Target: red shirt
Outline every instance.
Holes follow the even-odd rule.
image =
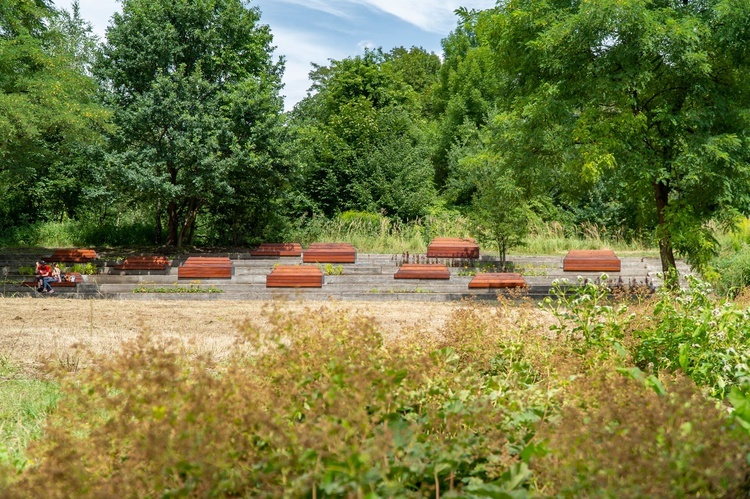
[[[50,266],[46,265],[41,265],[38,271],[40,276],[45,277],[50,275],[51,271],[51,270]]]

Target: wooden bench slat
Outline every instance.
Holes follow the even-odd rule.
[[[563,271],[614,272],[621,272],[621,261],[612,250],[570,250],[563,261]]]
[[[99,258],[96,252],[90,249],[56,249],[53,253],[47,260],[54,262],[77,263],[86,263]]]
[[[66,281],[58,282],[52,282],[49,284],[53,287],[62,287],[60,288],[69,287],[76,287],[79,283],[83,283],[83,276],[79,273],[66,273],[66,276],[75,276],[75,282]],[[35,288],[37,284],[37,280],[27,281],[22,282],[22,286]]]
[[[450,279],[450,272],[447,266],[439,264],[403,264],[394,275],[394,279]]]
[[[302,255],[302,246],[298,243],[263,243],[249,254],[252,256],[261,257],[298,257]]]
[[[227,257],[189,257],[178,269],[178,278],[231,278],[233,267],[231,260]]]
[[[436,238],[428,245],[427,254],[427,258],[479,258],[479,247],[475,240],[471,238],[461,239],[463,238]]]
[[[349,243],[312,243],[303,253],[303,263],[355,263],[356,259],[356,249]]]
[[[524,277],[517,273],[481,273],[474,276],[474,278],[470,281],[469,286],[470,289],[489,289],[500,288],[523,287],[527,286]]]
[[[122,263],[112,266],[116,270],[166,270],[171,264],[171,260],[163,256],[129,256]]]
[[[276,266],[266,278],[266,287],[322,287],[323,281],[323,273],[319,268],[310,266]]]

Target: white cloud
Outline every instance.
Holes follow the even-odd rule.
[[[326,65],[329,59],[342,59],[348,55],[345,47],[335,47],[328,44],[315,34],[276,26],[272,30],[274,37],[274,43],[277,47],[276,55],[284,55],[286,62],[283,80],[285,87],[282,92],[285,97],[285,105],[288,111],[298,102],[304,98],[311,83],[308,76],[312,68],[311,63]]]
[[[480,9],[487,9],[495,6],[496,0],[369,0],[345,0],[351,3],[369,7],[392,15],[425,31],[440,34],[447,34],[455,26],[456,22],[454,11],[460,7]]]
[[[479,9],[487,9],[495,6],[497,0],[276,0],[282,3],[297,5],[327,13],[342,18],[351,18],[351,6],[360,6],[386,13],[428,32],[440,34],[447,34],[455,27],[456,21],[454,11],[460,7]]]
[[[306,8],[319,11],[330,14],[334,16],[347,19],[350,18],[350,14],[343,9],[335,7],[338,5],[344,5],[348,3],[348,0],[276,0],[280,3],[285,3],[295,5],[299,5]]]
[[[360,50],[360,51],[364,52],[366,50],[372,50],[376,48],[377,46],[375,43],[369,40],[363,40],[358,43],[357,46]]]

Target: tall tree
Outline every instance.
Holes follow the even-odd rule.
[[[713,219],[725,220],[748,208],[750,197],[750,80],[749,35],[750,3],[737,0],[557,0],[551,1],[511,0],[484,14],[486,22],[479,23],[495,55],[494,62],[507,97],[499,102],[501,110],[493,119],[494,143],[507,165],[513,165],[522,182],[539,187],[554,182],[560,185],[592,184],[606,175],[633,198],[649,198],[664,271],[675,268],[675,249],[697,267],[706,262],[715,245],[706,223]]]
[[[247,240],[256,229],[238,224],[259,213],[267,214],[284,176],[278,141],[282,123],[282,101],[279,95],[283,62],[272,59],[272,37],[268,26],[260,24],[260,11],[240,0],[124,0],[122,11],[113,17],[101,58],[94,70],[107,86],[119,131],[113,138],[114,152],[109,158],[122,187],[133,197],[153,204],[157,243],[161,235],[163,218],[167,221],[166,244],[179,246],[193,242],[198,218],[208,212],[220,235],[235,242]]]
[[[59,29],[57,21],[61,15],[42,0],[0,3],[0,227],[16,224],[24,224],[68,214],[80,201],[81,179],[70,171],[82,150],[101,142],[103,133],[107,126],[108,114],[96,99],[97,87],[76,62],[74,54],[67,49],[70,32]],[[86,26],[79,18],[81,35],[86,35]]]
[[[431,86],[436,80],[439,58],[420,49],[398,48],[386,53],[380,50],[367,52],[363,55],[330,62],[330,66],[316,66],[311,75],[313,92],[294,109],[292,123],[297,133],[295,156],[300,169],[297,184],[301,211],[331,215],[346,210],[381,212],[405,219],[423,215],[434,200],[433,171],[429,159],[430,125],[423,114],[428,102],[420,98],[422,91]]]

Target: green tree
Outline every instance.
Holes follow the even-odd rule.
[[[514,167],[521,184],[549,187],[552,182],[562,186],[593,185],[605,175],[632,198],[644,199],[655,225],[664,271],[675,268],[675,249],[697,268],[706,262],[716,246],[706,222],[713,220],[725,221],[748,208],[750,88],[749,32],[750,3],[732,0],[593,0],[588,2],[512,0],[483,13],[482,31],[494,54],[494,63],[505,94],[492,121],[495,149],[502,154],[505,163]]]
[[[435,166],[436,185],[443,190],[453,191],[449,198],[459,204],[468,202],[473,191],[473,182],[467,182],[457,162],[464,154],[453,149],[472,149],[476,144],[477,130],[485,126],[494,109],[500,91],[498,77],[493,67],[492,52],[486,42],[480,38],[479,24],[482,13],[461,8],[457,11],[459,22],[457,28],[442,41],[445,60],[440,69],[438,82],[434,90],[434,112],[439,124],[436,145],[432,158]]]
[[[331,62],[329,66],[316,66],[311,75],[313,93],[296,106],[292,121],[297,134],[295,157],[299,166],[297,187],[300,211],[330,215],[347,210],[382,212],[404,219],[413,218],[425,214],[434,201],[433,170],[429,158],[429,146],[432,136],[431,124],[424,115],[430,99],[420,97],[436,81],[439,58],[420,49],[407,50],[398,48],[390,52],[368,51],[363,55]]]
[[[283,62],[272,60],[272,36],[267,25],[260,24],[260,11],[239,0],[124,0],[121,13],[115,14],[107,33],[107,41],[94,70],[108,89],[118,131],[112,138],[113,150],[110,161],[119,186],[130,199],[152,205],[157,243],[161,243],[162,220],[167,220],[166,244],[179,246],[194,241],[198,218],[203,215],[212,225],[211,230],[220,239],[237,243],[249,240],[261,230],[258,221],[268,217],[285,177],[279,142],[282,124],[280,91]],[[254,226],[242,226],[248,219],[257,219]]]
[[[57,12],[44,1],[0,2],[0,228],[71,215],[82,202],[85,180],[78,173],[82,151],[101,145],[109,115],[96,99],[97,87],[94,81],[84,73],[73,52],[69,49],[72,32],[60,26],[59,19],[67,14]],[[70,19],[69,28],[75,27],[81,39],[91,36],[90,26],[78,17]]]
[[[489,168],[482,172],[483,180],[478,182],[469,214],[474,226],[474,230],[480,241],[487,241],[496,245],[500,254],[502,270],[506,269],[507,249],[520,245],[528,233],[529,220],[532,213],[523,191],[508,172],[502,173],[493,168]]]

